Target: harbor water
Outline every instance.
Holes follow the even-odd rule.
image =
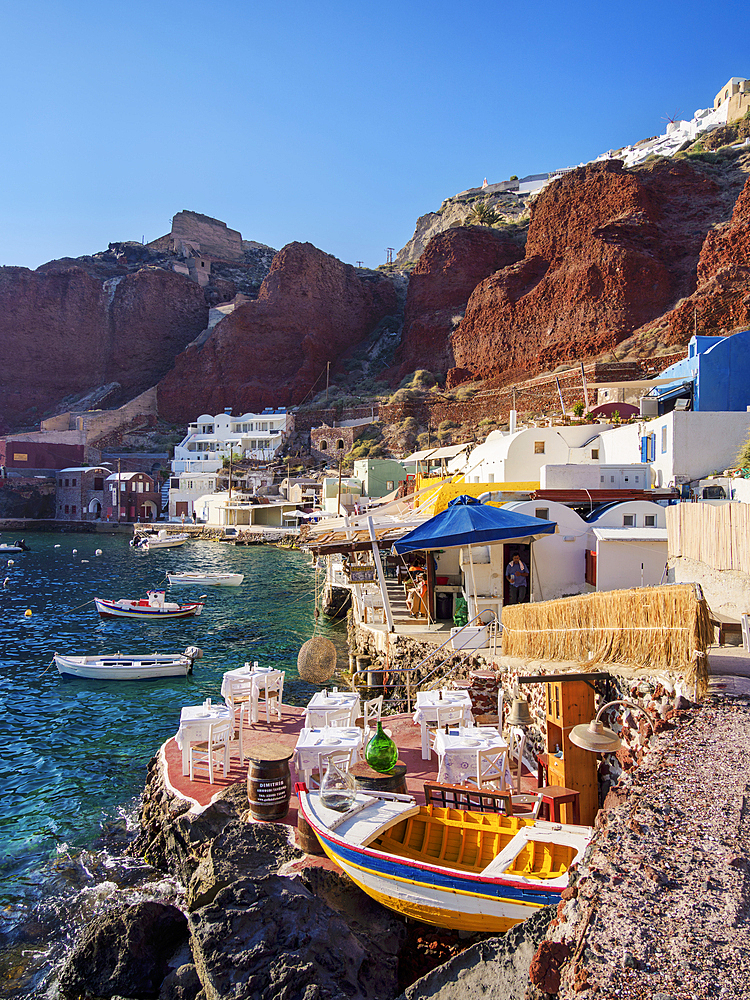
[[[336,644],[339,664],[346,663],[346,628],[315,617],[315,572],[306,554],[267,546],[240,547],[218,542],[191,541],[180,547],[145,553],[129,548],[127,535],[40,533],[25,535],[30,552],[3,554],[0,564],[0,751],[0,982],[17,977],[17,986],[1,995],[18,997],[38,995],[29,989],[33,978],[12,948],[28,942],[28,926],[65,911],[73,895],[101,893],[101,880],[120,886],[124,874],[114,877],[113,867],[133,867],[135,863],[112,860],[118,842],[133,828],[149,762],[162,743],[177,732],[181,705],[201,703],[207,696],[219,701],[222,672],[251,660],[285,670],[284,702],[303,705],[317,689],[298,678],[296,666],[299,647],[314,634],[324,634]],[[191,676],[139,682],[110,682],[61,678],[52,660],[54,652],[71,654],[181,652],[191,644],[203,650]],[[206,594],[202,615],[163,625],[99,619],[92,598],[144,598],[148,589],[165,589],[169,600],[185,601]],[[168,586],[167,570],[243,572],[246,578],[240,587]]]

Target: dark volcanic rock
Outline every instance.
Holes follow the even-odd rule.
[[[399,379],[417,368],[443,374],[454,365],[449,339],[456,317],[462,315],[472,291],[484,278],[522,258],[523,251],[518,244],[487,227],[461,227],[450,229],[432,238],[410,276],[406,304],[402,341],[396,356]]]
[[[0,267],[0,339],[8,362],[0,371],[0,419],[10,425],[33,407],[42,413],[67,396],[82,394],[107,382],[118,382],[121,387],[121,399],[108,401],[110,405],[122,402],[154,385],[170,369],[175,355],[207,325],[208,309],[201,287],[180,275],[162,270],[141,271],[102,282],[77,266],[37,273],[24,268]]]
[[[291,243],[275,256],[270,272],[261,285],[258,299],[238,308],[215,327],[203,345],[189,347],[176,358],[175,368],[159,384],[158,402],[160,415],[180,423],[194,419],[198,412],[217,412],[229,405],[239,412],[300,402],[325,370],[327,361],[335,361],[348,349],[364,340],[385,316],[395,313],[398,307],[393,284],[386,276],[364,282],[353,268],[308,244]]]
[[[541,191],[533,206],[524,260],[485,279],[471,295],[464,319],[451,338],[456,365],[489,379],[511,368],[533,374],[565,360],[591,357],[611,348],[694,290],[699,252],[711,224],[726,218],[726,199],[717,183],[685,162],[665,159],[638,170],[624,170],[619,160],[576,168]]]
[[[360,940],[341,918],[305,888],[301,881],[275,876],[239,879],[218,893],[214,903],[192,912],[189,918],[192,935],[192,948],[199,975],[208,996],[230,997],[234,1000],[335,1000],[367,998],[390,1000],[397,990],[395,976],[389,986],[385,983],[383,964],[372,965],[370,952],[371,942]]]
[[[147,900],[95,920],[80,939],[60,973],[59,986],[63,997],[77,998],[89,995],[100,997],[156,997],[169,968],[169,959],[181,943],[187,939],[187,919],[176,906]]]

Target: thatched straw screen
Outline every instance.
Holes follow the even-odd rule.
[[[664,670],[681,674],[701,695],[705,693],[708,675],[706,651],[714,638],[706,602],[698,594],[694,585],[684,584],[595,593],[551,601],[503,607],[503,654],[531,659],[580,660],[584,667],[599,668],[602,663],[620,664],[644,672]]]
[[[750,504],[736,503],[717,506],[705,503],[680,503],[668,507],[666,511],[668,534],[668,553],[670,558],[681,557],[704,563],[715,570],[736,570],[750,575]]]

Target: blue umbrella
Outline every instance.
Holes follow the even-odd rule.
[[[507,541],[527,542],[537,537],[556,532],[557,523],[540,519],[483,503],[473,497],[462,495],[451,501],[445,509],[394,543],[393,550],[398,554],[419,550],[433,550],[460,546],[483,545]]]

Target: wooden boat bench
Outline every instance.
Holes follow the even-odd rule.
[[[507,816],[513,816],[513,810],[510,791],[501,791],[475,788],[468,786],[434,782],[425,782],[424,787],[425,801],[427,805],[433,804],[440,807],[473,811],[483,813],[497,813]]]

